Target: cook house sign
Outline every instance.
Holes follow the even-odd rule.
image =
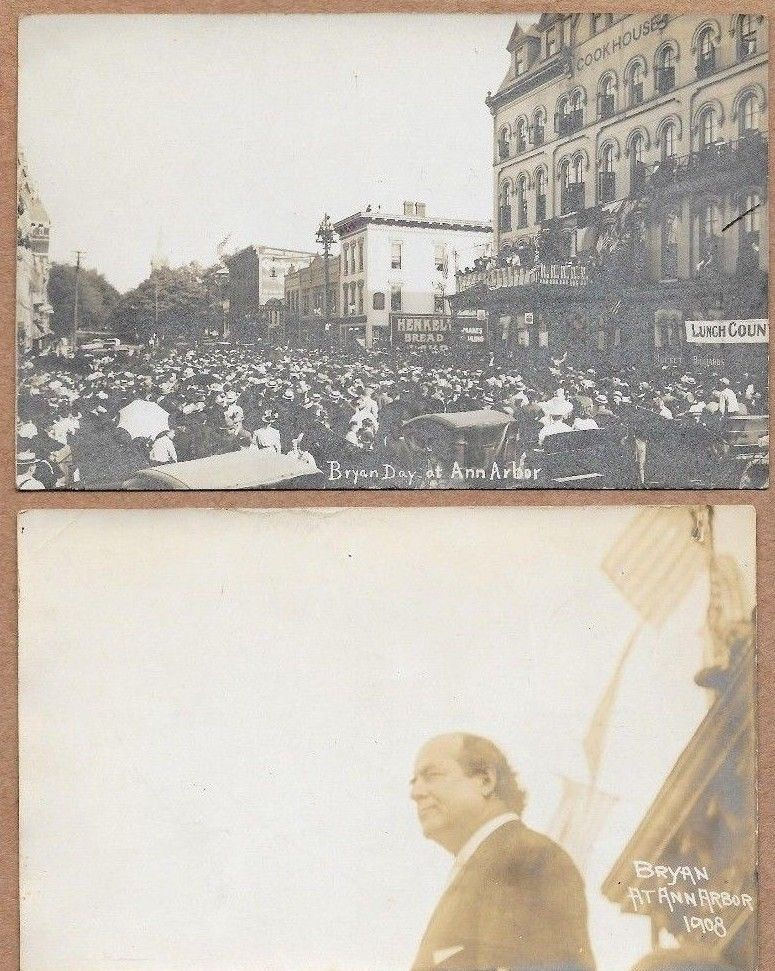
[[[611,56],[617,55],[631,43],[636,42],[650,33],[663,30],[667,25],[669,19],[667,14],[658,14],[645,19],[639,24],[629,28],[610,40],[600,44],[583,55],[578,56],[575,63],[576,71],[580,72],[594,64],[599,63]]]

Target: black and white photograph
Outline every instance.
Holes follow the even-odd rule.
[[[541,13],[530,14],[40,15],[21,18],[19,30],[17,300],[17,488],[23,490],[304,489],[763,489],[768,485],[768,22],[760,13]]]
[[[244,510],[34,510],[19,515],[19,663],[21,968],[28,971],[495,971],[757,971],[755,653],[755,521],[751,506],[653,506]]]

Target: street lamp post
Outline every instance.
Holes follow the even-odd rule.
[[[221,306],[221,338],[226,339],[228,335],[227,300],[227,287],[229,276],[229,270],[225,265],[221,265],[215,272],[218,282],[218,288]]]
[[[329,216],[326,212],[318,228],[316,235],[316,240],[323,246],[324,258],[324,283],[323,306],[323,322],[324,332],[329,332],[331,323],[330,318],[329,291],[329,256],[332,244],[334,240],[334,230]]]

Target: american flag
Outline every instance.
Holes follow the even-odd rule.
[[[640,512],[619,538],[604,559],[602,569],[626,599],[638,612],[644,621],[656,628],[661,626],[689,589],[700,571],[709,566],[713,548],[712,509],[708,506],[687,506],[650,507]]]

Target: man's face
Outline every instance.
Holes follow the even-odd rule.
[[[460,738],[453,735],[436,738],[423,746],[418,755],[411,784],[411,797],[417,805],[418,817],[425,836],[439,843],[455,854],[481,823],[489,808],[487,796],[492,787],[488,780],[481,775],[467,776],[457,759],[460,747]]]

